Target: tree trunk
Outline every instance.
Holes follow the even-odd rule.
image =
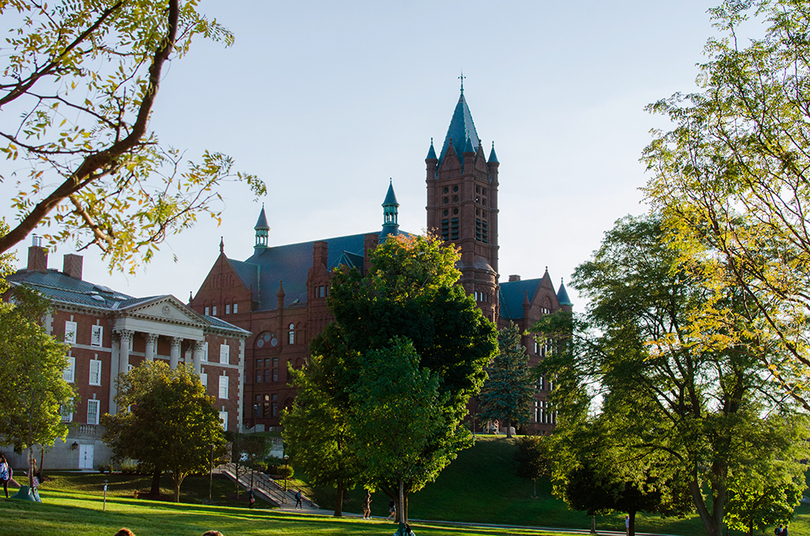
[[[511,433],[511,420],[507,419],[506,421],[505,419],[506,431],[506,436],[507,438],[511,438],[513,437]]]
[[[335,506],[334,517],[342,517],[342,507],[344,491],[344,483],[342,479],[337,481],[337,493]]]
[[[635,519],[636,511],[630,511],[629,513],[628,511],[629,517],[629,523],[628,536],[634,536],[635,534]]]
[[[533,493],[532,498],[537,498],[536,489],[536,479],[532,479],[533,485]]]
[[[400,478],[399,483],[399,489],[397,514],[400,523],[407,523],[407,516],[405,500],[404,485],[404,480]]]
[[[174,502],[179,504],[180,491],[180,487],[184,478],[184,476],[180,474],[175,470],[172,474],[172,478],[174,486]]]
[[[591,515],[591,531],[590,529],[591,534],[596,534],[596,526],[595,515]]]
[[[156,466],[153,473],[151,487],[149,495],[158,500],[160,496],[160,479],[162,472],[161,468]]]
[[[689,484],[689,489],[695,506],[703,523],[707,536],[721,536],[721,529],[722,525],[717,523],[716,519],[718,511],[722,512],[724,507],[724,499],[721,504],[713,504],[713,512],[709,512],[703,499],[700,488],[696,480],[694,478]],[[722,523],[722,514],[720,519]]]

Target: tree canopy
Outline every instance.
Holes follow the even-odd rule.
[[[231,44],[234,36],[221,25],[198,11],[196,0],[58,0],[49,4],[25,0],[8,0],[0,3],[5,38],[4,51],[5,65],[0,76],[0,110],[6,120],[0,130],[0,150],[11,163],[19,158],[26,161],[24,169],[0,177],[5,182],[16,180],[17,194],[10,200],[19,222],[0,238],[0,252],[6,252],[40,224],[52,230],[44,235],[51,242],[70,241],[83,248],[92,243],[100,247],[111,268],[133,271],[138,263],[149,260],[166,236],[193,225],[199,213],[219,217],[217,186],[229,179],[245,182],[256,195],[264,193],[265,185],[253,175],[234,172],[232,159],[222,153],[207,151],[196,161],[186,161],[182,151],[160,143],[148,125],[167,63],[184,57],[195,39],[204,38]]]
[[[727,0],[710,12],[721,37],[710,39],[705,47],[706,61],[700,65],[700,91],[685,95],[679,93],[650,105],[648,110],[668,117],[674,126],[671,131],[655,131],[652,143],[645,149],[643,159],[652,175],[645,190],[654,209],[661,212],[671,241],[677,246],[684,269],[699,273],[715,291],[714,302],[722,301],[731,287],[745,292],[746,306],[758,310],[756,317],[732,329],[725,319],[738,313],[726,304],[707,302],[709,314],[682,327],[698,333],[724,325],[729,349],[740,339],[753,335],[766,341],[774,350],[758,354],[763,366],[770,370],[786,395],[793,397],[810,410],[809,388],[810,364],[807,281],[810,276],[810,235],[807,224],[810,197],[808,170],[810,166],[810,111],[806,105],[810,96],[810,3],[790,0]],[[765,25],[764,37],[748,39],[743,35],[746,20],[756,33],[759,29],[751,20]]]
[[[115,457],[136,459],[154,468],[171,471],[174,488],[174,500],[179,503],[179,491],[185,477],[195,472],[208,471],[212,449],[218,457],[224,453],[225,439],[221,420],[214,406],[214,399],[206,394],[204,387],[190,365],[181,364],[173,370],[163,361],[146,362],[119,376],[116,402],[120,410],[114,415],[105,414],[101,421],[105,427],[104,440],[111,448]]]
[[[36,444],[51,447],[57,438],[64,440],[68,431],[67,423],[62,422],[63,412],[72,412],[76,397],[74,389],[63,377],[63,373],[68,364],[67,353],[68,347],[47,334],[40,323],[50,309],[48,301],[34,291],[24,287],[16,287],[11,290],[11,301],[0,303],[0,383],[5,394],[0,398],[0,443],[12,446],[17,453]],[[29,460],[34,457],[31,451]]]
[[[512,437],[511,428],[520,426],[529,422],[530,413],[535,394],[535,378],[529,365],[527,352],[520,340],[521,336],[519,328],[513,324],[500,330],[498,334],[499,352],[487,369],[488,376],[480,395],[480,415],[483,420],[500,420],[505,426],[508,437]]]
[[[589,398],[598,418],[609,424],[613,444],[623,447],[612,452],[612,466],[623,467],[623,477],[644,482],[643,468],[668,467],[674,488],[686,488],[709,536],[720,534],[731,488],[749,466],[772,464],[777,458],[794,465],[808,432],[803,420],[796,417],[796,408],[775,395],[760,356],[773,349],[752,334],[729,345],[729,332],[739,333],[740,323],[758,313],[744,294],[727,287],[725,297],[718,301],[714,289],[694,273],[678,268],[678,253],[666,244],[660,220],[654,216],[646,218],[625,218],[617,222],[591,260],[577,267],[572,284],[591,301],[581,328],[592,330],[573,337],[565,352],[547,357],[540,366],[557,377],[558,390],[579,391],[579,395],[552,393],[552,401],[561,408],[557,434],[578,426],[588,414],[581,405],[582,398]],[[700,333],[688,327],[712,312],[713,307],[726,307],[737,313],[726,320],[729,327],[707,324]]]
[[[364,400],[353,393],[366,392],[370,371],[376,370],[387,378],[392,374],[401,374],[416,384],[428,375],[435,384],[436,394],[423,405],[433,417],[424,439],[409,444],[419,452],[403,452],[403,459],[411,469],[405,482],[400,465],[392,464],[387,472],[381,464],[372,465],[371,454],[353,461],[339,472],[347,481],[350,471],[359,471],[351,478],[360,483],[364,475],[374,477],[365,485],[382,488],[392,499],[399,494],[395,490],[402,482],[405,496],[432,481],[460,450],[471,444],[471,433],[462,426],[468,399],[479,392],[485,378],[485,367],[497,349],[495,327],[481,313],[457,282],[461,274],[454,266],[459,254],[451,247],[443,247],[437,238],[428,236],[391,236],[370,254],[370,270],[363,276],[358,270],[342,267],[334,273],[328,304],[336,319],[311,345],[312,361],[295,380],[298,386],[313,382],[319,401],[296,398],[296,406],[287,415],[295,418],[297,427],[312,427],[308,430],[288,431],[285,415],[285,438],[314,437],[316,427],[324,427],[332,441],[348,441],[352,452],[365,452],[358,437],[368,437],[367,431],[376,427],[377,433],[395,435],[408,429],[408,414],[404,413],[399,418],[399,430],[382,430],[380,422],[397,417],[378,405],[391,397],[382,385],[374,384],[385,396]],[[391,352],[403,358],[409,369],[392,372],[378,363],[381,353]],[[300,418],[308,411],[318,411],[318,417],[310,420]],[[345,458],[332,457],[335,470]],[[407,503],[398,511],[407,519]],[[370,415],[379,415],[381,420],[367,420]],[[303,449],[298,449],[297,455],[308,456]]]

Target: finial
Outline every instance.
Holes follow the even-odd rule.
[[[392,178],[389,178],[389,185],[392,186]]]
[[[463,71],[462,69],[461,74],[458,78],[461,80],[461,94],[463,94],[464,90],[464,85],[463,87],[465,76],[463,75]]]
[[[221,235],[220,248],[220,253],[224,253],[224,239]]]
[[[492,141],[492,150],[494,150],[494,141]]]
[[[435,138],[431,137],[431,146],[435,145],[434,144],[434,139]]]

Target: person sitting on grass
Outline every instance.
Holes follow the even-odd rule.
[[[135,536],[133,532],[130,529],[126,528],[122,528],[114,535],[117,536]]]

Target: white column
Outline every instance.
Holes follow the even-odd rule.
[[[129,330],[119,330],[119,337],[120,338],[119,345],[119,373],[124,374],[128,372],[129,366],[129,349],[130,341],[132,340],[133,332]]]
[[[145,361],[153,361],[155,356],[157,343],[158,335],[153,333],[146,333]]]
[[[110,386],[109,413],[113,416],[117,411],[117,407],[114,400],[117,393],[117,386],[116,381],[119,371],[119,349],[118,340],[119,336],[117,332],[113,331],[112,336],[110,370]]]
[[[201,364],[202,356],[204,348],[204,341],[195,341],[193,348],[193,365],[195,374],[200,374],[201,370]]]
[[[178,337],[173,337],[172,340],[170,358],[170,369],[176,369],[178,365],[180,357],[181,351],[181,345],[184,338]]]

